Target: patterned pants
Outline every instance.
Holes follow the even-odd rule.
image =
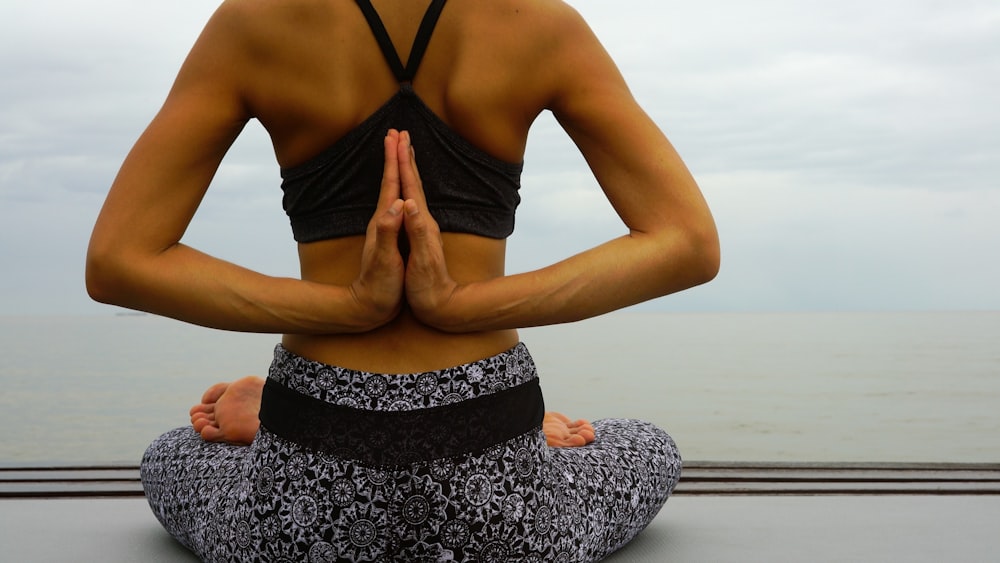
[[[179,541],[206,561],[248,562],[257,561],[324,563],[338,561],[393,562],[587,562],[600,560],[636,536],[653,519],[677,483],[682,463],[673,440],[658,427],[639,421],[615,419],[595,421],[596,441],[582,448],[549,448],[539,427],[498,443],[484,444],[474,452],[385,466],[373,465],[304,446],[262,428],[250,447],[205,442],[188,426],[164,434],[149,447],[142,461],[142,481],[149,503],[160,522]],[[308,397],[351,408],[388,413],[433,409],[484,397],[537,379],[535,367],[525,347],[521,344],[497,356],[437,372],[387,376],[338,368],[298,357],[278,346],[268,379]]]

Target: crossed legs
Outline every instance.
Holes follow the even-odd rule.
[[[203,395],[200,403],[190,409],[192,427],[207,441],[246,445],[251,443],[259,427],[258,413],[265,379],[254,376],[249,376],[231,382],[215,384],[207,389]],[[560,413],[546,411],[543,422],[543,429],[548,445],[552,447],[574,447],[583,446],[593,442],[595,438],[594,426],[584,420],[572,420]]]

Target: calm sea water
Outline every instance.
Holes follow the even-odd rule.
[[[576,417],[628,416],[654,421],[674,435],[687,460],[1000,462],[1000,312],[971,313],[687,314],[624,312],[580,323],[521,331],[540,369],[547,406]],[[0,317],[0,423],[5,431],[0,446],[0,465],[55,463],[137,463],[146,444],[166,429],[187,423],[187,410],[210,383],[266,371],[277,336],[218,332],[151,316],[94,316],[90,317]]]

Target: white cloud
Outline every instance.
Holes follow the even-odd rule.
[[[653,306],[696,309],[896,308],[1000,308],[1000,269],[990,257],[1000,245],[1000,134],[1000,112],[994,100],[1000,88],[1000,6],[991,0],[949,2],[770,0],[749,3],[721,0],[682,4],[643,0],[620,3],[591,0],[574,2],[618,61],[638,98],[687,159],[716,214],[724,246],[723,270],[716,282]],[[124,0],[4,2],[0,14],[0,212],[0,262],[5,263],[0,312],[90,310],[82,291],[82,253],[99,203],[126,151],[160,104],[182,59],[217,3],[188,0],[157,5]],[[511,239],[509,269],[520,270],[543,265],[625,232],[572,144],[548,116],[533,129],[528,148],[517,234]],[[280,203],[280,182],[266,135],[253,124],[226,160],[189,233],[192,243],[226,258],[272,273],[294,273],[294,247]]]

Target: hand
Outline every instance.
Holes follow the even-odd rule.
[[[398,237],[403,220],[404,201],[400,198],[399,133],[391,129],[384,140],[385,162],[377,208],[367,227],[359,275],[352,283],[350,289],[356,303],[359,307],[363,322],[370,330],[391,321],[401,310],[403,295],[405,268],[398,246]]]
[[[416,317],[427,325],[446,330],[451,314],[449,305],[454,305],[453,298],[460,286],[449,275],[443,248],[443,241],[438,224],[429,212],[408,132],[403,131],[400,135],[397,158],[402,197],[406,199],[403,206],[404,226],[409,240],[410,252],[405,272],[405,295],[410,308]]]

